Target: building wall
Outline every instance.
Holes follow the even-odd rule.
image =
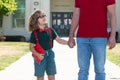
[[[25,26],[20,28],[13,28],[13,24],[12,17],[13,19],[12,15],[8,16],[4,16],[3,21],[3,26],[0,31],[1,34],[3,32],[2,36],[3,35],[11,35],[9,36],[14,35],[21,35],[25,37],[26,37],[27,41],[29,40],[30,34],[28,31],[28,27],[29,19],[33,12],[35,12],[37,10],[44,10],[46,15],[47,15],[48,21],[49,24],[50,22],[50,0],[43,0],[45,1],[41,0],[26,0],[25,11]]]
[[[74,8],[73,6],[74,2],[74,0],[26,0],[25,11],[25,27],[21,28],[13,28],[12,25],[13,27],[12,23],[13,23],[12,19],[12,15],[10,16],[4,16],[3,21],[3,27],[0,29],[1,33],[2,31],[4,35],[21,35],[25,36],[27,40],[29,40],[30,34],[28,31],[28,27],[29,19],[30,15],[37,10],[40,9],[44,10],[44,11],[47,16],[49,25],[51,25],[51,12],[73,12]],[[119,37],[118,41],[120,41],[120,9],[119,11],[120,5],[120,0],[116,0],[117,4],[116,3],[117,18],[117,30],[119,33]]]
[[[118,36],[118,40],[116,41],[120,42],[120,9],[119,11],[120,5],[120,0],[116,0],[116,8],[117,20],[117,30],[119,35]]]
[[[73,12],[74,8],[74,0],[51,0],[50,3],[51,7],[50,5],[51,11],[52,12]]]

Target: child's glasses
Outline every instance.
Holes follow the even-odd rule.
[[[43,16],[39,16],[38,19],[41,18],[41,19],[47,16],[45,15],[41,15]]]

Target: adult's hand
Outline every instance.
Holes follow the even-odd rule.
[[[109,44],[109,49],[110,49],[114,48],[116,44],[116,40],[114,36],[113,38],[112,35],[109,39],[108,46]]]
[[[73,48],[75,45],[75,40],[72,36],[72,38],[69,38],[68,42],[68,46],[71,48]]]

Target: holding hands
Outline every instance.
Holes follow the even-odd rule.
[[[68,45],[71,49],[72,48],[75,46],[75,39],[72,37],[70,37],[68,41]]]

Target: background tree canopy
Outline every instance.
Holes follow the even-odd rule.
[[[0,0],[0,17],[2,17],[4,15],[8,15],[13,14],[14,11],[17,10],[17,2],[16,4],[15,0]]]

